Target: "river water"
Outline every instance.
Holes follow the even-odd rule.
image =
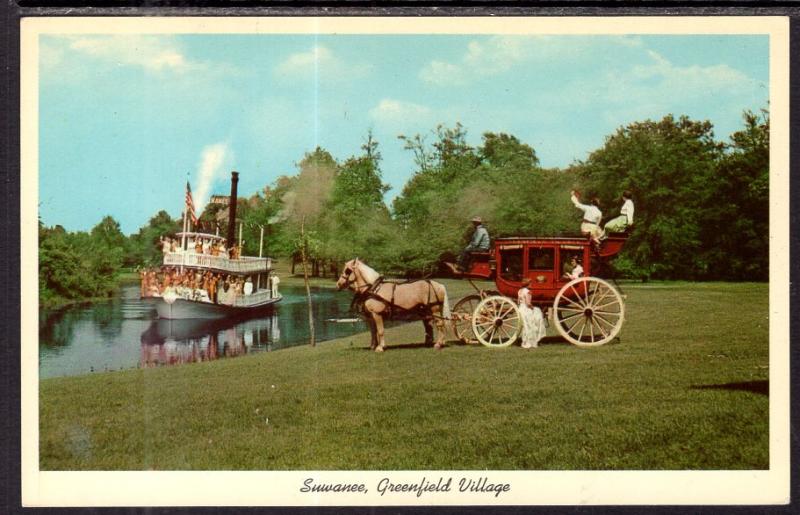
[[[106,371],[180,364],[239,356],[250,353],[269,351],[308,343],[308,326],[307,303],[304,288],[281,285],[282,300],[271,310],[246,320],[159,320],[152,306],[139,300],[139,284],[123,285],[115,297],[106,301],[69,307],[52,311],[40,310],[39,331],[39,378],[85,374]],[[335,322],[331,320],[356,318],[349,311],[352,293],[312,287],[316,341],[324,341],[368,330],[365,322]]]

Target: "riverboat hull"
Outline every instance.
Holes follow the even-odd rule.
[[[219,319],[238,316],[247,316],[268,309],[283,298],[278,296],[266,300],[258,304],[247,306],[233,306],[196,301],[179,298],[170,303],[162,299],[156,299],[155,307],[159,318],[172,320],[189,319]]]

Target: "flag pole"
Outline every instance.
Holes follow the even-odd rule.
[[[181,243],[181,254],[182,256],[180,272],[183,273],[183,269],[185,262],[185,248],[186,234],[187,208],[188,207],[184,206],[183,215],[183,223]]]
[[[181,242],[181,250],[182,256],[181,267],[180,272],[183,273],[183,269],[185,262],[186,249],[185,249],[187,226],[187,216],[188,206],[186,200],[186,191],[184,195],[183,226]],[[187,173],[187,186],[188,188],[189,173]]]

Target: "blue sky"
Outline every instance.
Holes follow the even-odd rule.
[[[88,230],[108,214],[119,221],[125,234],[134,232],[160,209],[180,215],[187,172],[199,205],[212,193],[228,193],[230,170],[240,171],[240,195],[250,195],[284,174],[293,174],[304,153],[319,145],[341,161],[358,152],[370,128],[380,144],[384,180],[392,186],[387,201],[399,193],[414,169],[413,158],[396,136],[428,133],[439,124],[464,124],[471,144],[479,145],[482,132],[508,132],[534,147],[544,167],[564,167],[602,146],[605,137],[627,123],[672,114],[713,121],[718,140],[741,128],[741,112],[768,106],[768,36],[749,35],[579,36],[403,35],[87,35],[40,35],[39,214],[46,225],[60,224],[69,230]]]

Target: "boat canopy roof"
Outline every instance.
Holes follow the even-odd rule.
[[[182,237],[185,235],[187,237],[198,237],[210,239],[215,240],[226,240],[225,237],[212,234],[195,232],[178,232],[175,236]]]

